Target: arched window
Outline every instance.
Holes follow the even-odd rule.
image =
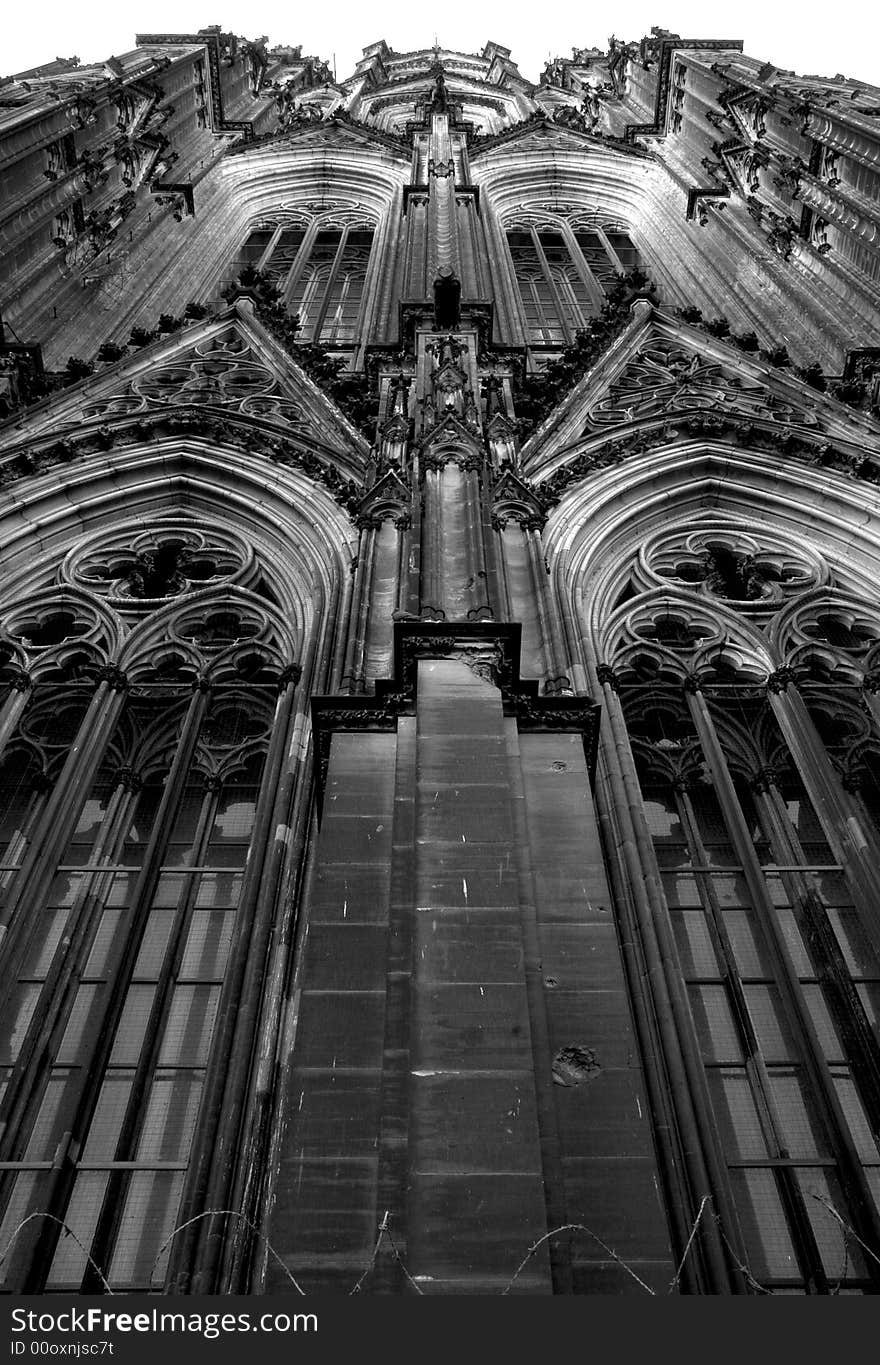
[[[374,225],[356,214],[335,212],[312,221],[307,215],[289,216],[253,229],[236,256],[230,274],[231,281],[248,265],[265,272],[276,284],[290,313],[300,317],[299,340],[351,346],[356,338],[374,235]]]
[[[690,1029],[702,1062],[703,1090],[726,1172],[723,1193],[734,1213],[726,1232],[732,1252],[765,1290],[793,1293],[878,1292],[877,1265],[862,1247],[876,1245],[880,1202],[880,1041],[877,1006],[880,989],[880,946],[873,881],[880,865],[871,793],[862,805],[840,780],[843,751],[861,742],[869,771],[878,734],[858,678],[840,672],[831,686],[806,664],[818,652],[829,666],[871,662],[879,635],[871,602],[843,597],[819,554],[754,525],[745,530],[707,516],[686,531],[666,530],[644,546],[604,630],[603,648],[608,702],[625,726],[641,796],[660,894],[653,905],[658,933],[667,935],[689,1006]]]
[[[533,345],[556,346],[570,342],[576,332],[601,311],[603,294],[616,275],[632,270],[638,263],[637,251],[623,230],[584,225],[592,222],[594,215],[577,214],[569,219],[529,219],[508,225],[507,240],[520,297],[526,334]]]
[[[0,733],[7,745],[0,763],[0,916],[5,929],[0,1014],[4,1090],[0,1110],[0,1245],[16,1239],[3,1267],[4,1285],[30,1291],[154,1290],[163,1286],[188,1181],[195,1130],[211,1131],[211,1061],[217,1046],[225,990],[240,1000],[240,979],[260,925],[261,870],[279,770],[268,760],[285,742],[302,643],[267,596],[252,591],[265,571],[238,538],[177,522],[110,537],[102,548],[64,561],[68,583],[3,611],[5,697],[0,695]]]

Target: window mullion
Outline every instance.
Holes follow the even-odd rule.
[[[25,856],[31,844],[51,787],[47,785],[41,775],[32,770],[32,788],[26,809],[23,813],[14,838],[7,847],[2,860],[6,868],[0,875],[0,896],[10,888]]]
[[[563,239],[574,267],[584,286],[591,302],[597,311],[601,310],[605,300],[604,292],[592,272],[582,253],[574,232],[566,220],[562,225]],[[582,317],[582,324],[586,326],[586,319]]]
[[[801,994],[798,978],[778,921],[706,699],[699,687],[689,687],[686,691],[688,705],[712,779],[735,852],[742,865],[759,924],[776,965],[779,983],[792,1020],[801,1038],[804,1063],[822,1105],[825,1121],[833,1135],[845,1186],[850,1190],[853,1213],[860,1225],[860,1236],[880,1246],[880,1216],[875,1205],[811,1017]],[[880,1284],[880,1267],[870,1264],[870,1274]]]
[[[279,814],[289,798],[284,772],[291,719],[295,709],[295,678],[289,677],[281,686],[261,775],[259,791],[218,1010],[192,1146],[193,1160],[187,1171],[179,1209],[181,1224],[208,1207],[243,1209],[248,1188],[253,1194],[255,1144],[259,1145],[259,1122],[249,1126],[249,1107],[257,1099],[253,1093],[252,1052],[261,1009],[256,982],[262,978],[272,926],[277,882],[286,852],[285,841],[277,837]],[[207,1219],[189,1226],[172,1244],[166,1275],[167,1292],[221,1292],[218,1286],[219,1263],[225,1253]],[[229,1149],[217,1141],[221,1121],[232,1132],[252,1133],[253,1141],[243,1139],[240,1159],[231,1161]],[[238,1008],[241,1001],[250,1001],[250,1010]],[[256,1107],[267,1099],[264,1091]]]
[[[597,223],[594,230],[613,267],[616,274],[626,274],[625,269],[619,257],[610,242],[603,228]]]
[[[319,342],[324,325],[326,316],[339,274],[347,245],[349,230],[348,226],[344,224],[340,234],[340,238],[323,295],[316,311],[313,338],[314,342]]]
[[[283,224],[279,223],[275,228],[270,239],[259,260],[257,270],[264,271],[269,263],[280,239],[283,229]]]
[[[880,952],[880,932],[877,927],[876,907],[880,893],[880,843],[868,825],[861,820],[858,808],[843,788],[827,754],[799,688],[784,675],[768,680],[768,698],[778,725],[826,838],[850,885],[867,932],[874,942],[875,950]]]
[[[16,685],[11,686],[0,708],[0,760],[10,739],[14,733],[31,696],[31,679],[23,673],[16,675]]]
[[[565,341],[570,343],[573,338],[572,330],[566,320],[559,295],[542,245],[540,241],[540,235],[535,227],[530,227],[533,244],[540,266],[556,315],[556,320]]]
[[[34,1088],[33,1077],[38,1074],[44,1082],[48,1076],[48,1068],[38,1065],[38,1058],[47,1058],[50,1066],[63,1036],[86,964],[103,907],[102,887],[107,874],[91,872],[84,874],[66,918],[67,930],[62,936],[45,976],[31,1024],[27,1031],[7,1085],[1,1110],[3,1124],[0,1159],[13,1160],[13,1155],[26,1141],[43,1098],[43,1087]],[[106,856],[107,861],[115,860],[117,843],[124,834],[125,822],[133,797],[126,783],[120,782],[115,786],[91,855],[95,861]],[[32,933],[41,932],[41,916],[34,919]]]
[[[112,971],[112,985],[96,1035],[94,1053],[82,1081],[71,1127],[72,1148],[75,1152],[84,1141],[91,1122],[125,1002],[159,874],[161,852],[165,848],[208,705],[207,685],[199,681],[188,705],[169,772],[145,849],[129,912],[129,926]],[[15,1269],[10,1275],[10,1292],[29,1293],[40,1291],[50,1268],[60,1233],[59,1224],[45,1218],[38,1230],[20,1233]],[[46,1212],[62,1220],[76,1179],[76,1168],[69,1158],[57,1170],[47,1195]]]
[[[768,1148],[773,1159],[791,1160],[760,1044],[748,1008],[732,945],[729,938],[711,872],[696,873],[714,947],[722,967],[722,978],[731,999],[733,1013],[746,1057],[746,1075]],[[782,1164],[775,1171],[777,1188],[794,1235],[793,1244],[807,1282],[826,1294],[828,1286],[820,1254],[804,1202],[793,1171]],[[697,825],[688,791],[677,791],[676,801],[691,860],[704,866],[708,863],[708,856]]]
[[[136,1152],[142,1132],[151,1083],[156,1069],[173,994],[185,948],[199,886],[199,877],[186,877],[174,913],[174,921],[164,955],[144,1037],[114,1154],[114,1162],[133,1162],[132,1169],[115,1171],[109,1178],[101,1212],[93,1236],[90,1252],[93,1261],[107,1277],[125,1208],[133,1169],[137,1169]],[[206,787],[193,836],[192,861],[196,865],[202,862],[219,803],[219,783],[212,781]],[[87,1264],[80,1293],[101,1293],[100,1279],[93,1265]]]
[[[17,975],[22,953],[22,940],[26,938],[80,811],[85,794],[91,787],[104,753],[108,737],[112,732],[123,704],[124,691],[115,674],[113,680],[101,679],[87,707],[52,791],[40,812],[30,845],[0,913],[0,934],[5,930],[3,941],[3,971],[0,975],[0,995],[5,995]]]
[[[781,874],[796,918],[802,920],[805,931],[804,936],[818,981],[830,998],[834,1020],[843,1035],[845,1055],[850,1058],[856,1080],[876,1137],[880,1132],[880,1062],[875,1035],[854,984],[824,905],[805,873],[789,872]],[[807,861],[799,839],[789,820],[782,795],[774,782],[766,782],[764,790],[758,793],[757,809],[776,857],[780,862],[787,861],[804,866]]]
[[[308,226],[296,257],[289,273],[287,281],[283,291],[283,302],[286,307],[291,307],[313,249],[316,236],[318,232],[319,224],[313,221]]]

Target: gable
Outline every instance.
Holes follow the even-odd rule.
[[[847,458],[863,457],[867,449],[880,454],[880,424],[809,386],[786,368],[776,367],[755,352],[749,352],[674,318],[653,312],[647,303],[640,303],[638,316],[522,447],[522,467],[531,479],[542,479],[557,472],[571,460],[593,451],[599,456],[611,445],[657,443],[678,433],[719,433],[732,426],[748,439],[757,436],[783,449],[798,442],[807,453],[815,449],[816,461],[824,459],[827,445],[839,446]]]
[[[476,140],[470,152],[471,160],[492,149],[513,146],[517,153],[530,151],[545,153],[549,150],[582,153],[589,149],[615,153],[627,158],[643,161],[653,159],[653,153],[615,138],[588,133],[542,115],[534,116],[511,128]]]
[[[0,428],[0,452],[52,435],[59,436],[174,414],[224,418],[271,437],[283,437],[304,446],[333,455],[342,472],[350,477],[362,476],[369,450],[368,444],[337,407],[251,315],[246,302],[226,311],[220,316],[164,338],[24,412]]]

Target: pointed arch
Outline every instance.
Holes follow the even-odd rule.
[[[830,1203],[874,1245],[880,1229],[871,1192],[880,1182],[880,1044],[876,1014],[880,959],[875,880],[880,861],[873,803],[855,789],[875,767],[876,722],[871,697],[857,686],[875,648],[874,590],[880,565],[876,490],[815,469],[807,480],[796,464],[732,446],[672,442],[662,453],[637,456],[593,475],[567,493],[548,519],[544,540],[573,657],[572,675],[604,702],[597,794],[622,924],[665,965],[649,987],[655,1010],[675,1000],[676,1043],[661,1042],[669,1065],[682,1064],[689,1080],[677,1113],[706,1106],[714,1122],[701,1136],[726,1234],[763,1285],[828,1294],[839,1277],[869,1288],[875,1272],[867,1260],[842,1271],[845,1247],[817,1213]],[[817,682],[806,667],[818,660],[827,666]]]
[[[59,1239],[57,1222],[34,1220],[19,1236],[6,1285],[87,1290],[100,1286],[86,1252],[116,1286],[161,1289],[168,1259],[154,1260],[192,1193],[191,1152],[211,1152],[222,1108],[225,1122],[241,1095],[221,1100],[233,1055],[250,1056],[255,1004],[242,985],[246,972],[267,972],[274,928],[294,910],[311,788],[309,694],[332,685],[334,646],[350,591],[352,524],[324,488],[298,469],[198,438],[114,448],[36,475],[0,505],[3,580],[9,594],[0,604],[5,693],[0,695],[0,735],[14,764],[0,762],[0,902],[3,1033],[10,1040],[3,1105],[0,1241],[33,1209],[48,1211],[71,1226],[80,1242]],[[68,1157],[31,1172],[70,1133]],[[271,969],[283,980],[285,948]]]

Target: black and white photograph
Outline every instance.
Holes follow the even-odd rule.
[[[383,1302],[376,1323],[435,1318],[419,1299],[496,1300],[492,1321],[522,1322],[521,1299],[578,1298],[637,1317],[659,1299],[871,1296],[880,1292],[880,13],[866,4],[541,6],[167,3],[53,3],[7,16],[0,74],[0,1271],[12,1355],[116,1353],[139,1331],[149,1352],[289,1351],[355,1300]]]

